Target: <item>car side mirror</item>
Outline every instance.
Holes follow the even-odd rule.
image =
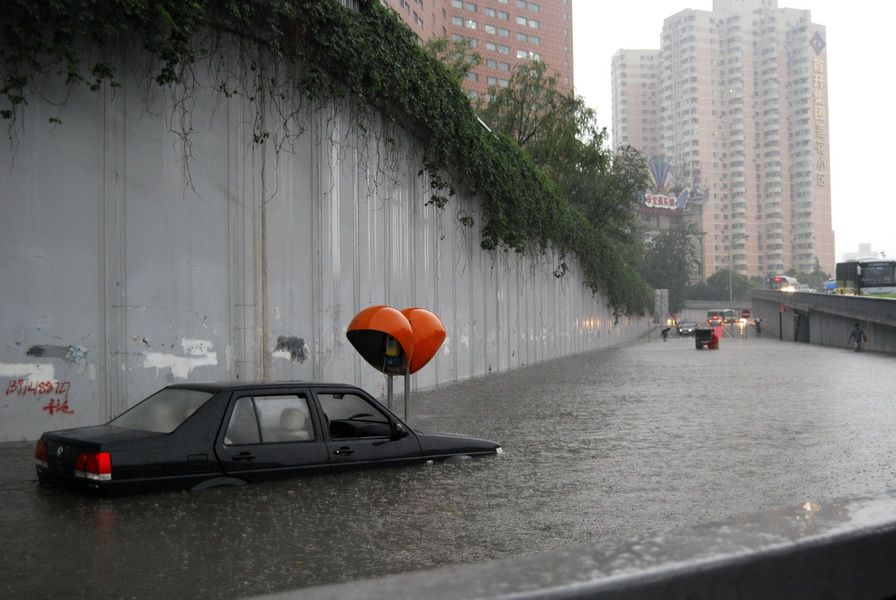
[[[396,440],[404,438],[409,435],[407,428],[402,424],[397,422],[393,422],[391,428],[392,432],[391,439]]]

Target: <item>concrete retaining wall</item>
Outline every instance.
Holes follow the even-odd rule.
[[[809,293],[786,293],[763,290],[755,290],[752,299],[754,316],[762,317],[763,333],[789,341],[798,341],[828,346],[848,348],[850,333],[855,323],[859,323],[868,338],[866,350],[896,354],[896,300],[865,297],[843,296]]]
[[[582,285],[581,270],[574,259],[564,279],[554,277],[558,256],[481,251],[479,203],[461,191],[443,211],[425,205],[431,190],[421,171],[420,152],[410,135],[374,124],[361,136],[350,102],[303,113],[293,139],[280,149],[274,106],[264,111],[243,96],[221,97],[210,81],[201,81],[180,106],[139,78],[141,62],[121,62],[122,88],[95,93],[78,89],[61,108],[53,103],[66,96],[58,80],[43,82],[12,131],[14,140],[0,144],[1,195],[5,226],[0,241],[0,303],[0,441],[33,439],[43,431],[103,422],[170,382],[233,379],[305,379],[353,382],[382,395],[385,379],[359,359],[345,337],[346,326],[359,309],[374,304],[424,307],[441,316],[449,337],[433,362],[414,376],[413,388],[428,387],[633,340],[645,334],[650,324],[646,317],[615,322],[610,309]],[[252,143],[258,122],[274,134],[262,144]],[[241,79],[241,63],[236,60],[224,70]],[[186,147],[173,131],[191,130]]]

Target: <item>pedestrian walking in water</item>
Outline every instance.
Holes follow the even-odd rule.
[[[861,352],[863,348],[864,343],[868,341],[863,331],[860,327],[859,323],[855,323],[852,331],[849,338],[849,343],[853,344],[856,352]]]
[[[758,318],[754,320],[755,328],[756,333],[757,337],[761,336],[761,320],[762,319]]]

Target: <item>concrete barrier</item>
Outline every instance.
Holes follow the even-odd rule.
[[[752,294],[753,316],[761,318],[763,331],[768,335],[787,341],[797,341],[827,346],[849,348],[849,335],[855,323],[859,323],[868,338],[865,350],[896,354],[896,300],[891,299],[807,293],[786,293],[768,290],[754,290]]]
[[[896,594],[896,497],[890,493],[874,497],[812,502],[653,536],[645,536],[614,547],[598,543],[482,564],[453,567],[275,594],[262,597],[268,600],[305,599],[369,600],[401,598],[451,599],[474,598],[506,599],[581,598],[616,599],[776,598],[801,599],[832,598],[866,599],[891,598]]]

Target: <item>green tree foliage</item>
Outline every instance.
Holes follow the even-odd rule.
[[[719,292],[719,296],[715,299],[727,299],[729,296],[729,274],[730,276],[732,295],[734,299],[739,300],[746,299],[749,295],[749,291],[753,287],[749,278],[735,271],[725,268],[719,270],[711,276],[707,278],[706,282],[709,287]]]
[[[453,41],[443,37],[432,39],[424,43],[423,48],[428,53],[444,64],[455,77],[459,84],[472,69],[481,64],[482,59],[481,55],[471,49],[468,43],[463,41]]]
[[[553,180],[574,211],[579,212],[586,218],[592,229],[585,242],[592,250],[585,260],[590,272],[598,274],[592,284],[608,291],[615,302],[628,306],[642,306],[649,301],[650,292],[645,282],[633,266],[643,251],[636,210],[642,193],[648,183],[648,170],[643,155],[628,146],[615,154],[608,148],[606,130],[598,126],[594,111],[586,106],[583,99],[561,89],[556,78],[541,61],[533,61],[515,68],[507,87],[491,89],[490,100],[480,106],[481,116],[493,130],[509,137],[525,151],[543,172]],[[607,281],[615,282],[613,286],[606,286]]]
[[[569,175],[582,169],[597,166],[605,169],[610,163],[610,153],[604,146],[607,136],[606,131],[597,126],[594,111],[586,107],[582,98],[566,92],[560,88],[556,74],[549,72],[546,64],[540,61],[529,61],[514,68],[507,87],[495,87],[490,90],[490,99],[480,107],[480,115],[491,128],[508,136],[530,155],[534,161],[555,181],[562,184]]]
[[[697,258],[694,240],[701,234],[695,225],[679,225],[659,234],[647,243],[641,271],[649,283],[656,289],[668,289],[670,310],[677,311],[683,307],[685,299],[685,292],[689,282],[691,270]]]

